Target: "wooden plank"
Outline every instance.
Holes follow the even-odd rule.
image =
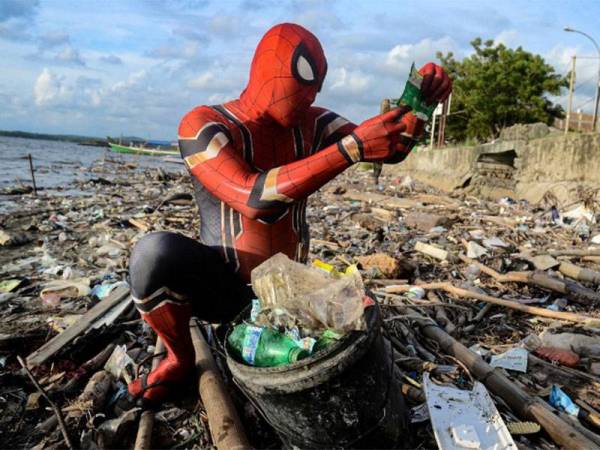
[[[34,367],[43,363],[70,342],[90,327],[95,321],[113,307],[129,296],[129,288],[123,286],[115,289],[109,296],[102,300],[85,313],[78,321],[64,331],[47,342],[27,357],[27,366]]]

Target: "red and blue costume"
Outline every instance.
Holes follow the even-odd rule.
[[[323,50],[317,38],[307,30],[295,24],[280,24],[270,29],[259,43],[252,63],[248,85],[238,99],[219,105],[198,107],[185,115],[179,126],[179,144],[182,157],[191,175],[200,216],[200,242],[174,233],[161,232],[147,235],[133,249],[130,264],[131,283],[135,302],[143,317],[164,341],[169,355],[145,380],[135,380],[129,387],[130,394],[159,402],[169,391],[168,382],[178,383],[192,370],[194,358],[188,324],[192,314],[209,321],[230,321],[253,296],[248,284],[252,269],[279,251],[298,261],[305,261],[308,253],[309,235],[305,214],[307,197],[344,170],[359,161],[399,162],[404,159],[422,133],[425,124],[405,109],[398,109],[368,120],[357,126],[332,111],[311,106],[325,79],[327,64]],[[439,66],[430,63],[420,70],[424,77],[422,91],[431,102],[443,101],[450,94],[451,82]]]

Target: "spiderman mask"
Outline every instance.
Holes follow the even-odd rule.
[[[258,44],[251,66],[248,85],[242,94],[241,99],[250,116],[255,120],[270,118],[284,127],[291,127],[298,124],[314,101],[323,83],[328,68],[324,52],[319,41],[311,32],[296,24],[284,23],[275,26],[268,31]]]

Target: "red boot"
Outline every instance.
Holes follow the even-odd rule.
[[[167,356],[162,360],[157,368],[148,374],[133,381],[128,386],[129,394],[137,399],[141,398],[144,403],[155,404],[161,403],[177,388],[177,384],[185,380],[192,372],[194,367],[195,355],[191,338],[189,324],[191,316],[191,304],[177,304],[168,302],[148,313],[141,313],[142,317],[153,329],[162,340],[167,350]]]

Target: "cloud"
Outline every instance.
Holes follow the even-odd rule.
[[[371,84],[372,77],[358,71],[347,70],[344,66],[331,72],[330,79],[330,83],[329,90],[333,91],[333,92],[345,95],[352,94],[359,94],[368,90]]]
[[[23,24],[20,20],[9,20],[4,23],[0,22],[0,39],[12,41],[21,42],[28,41],[32,39],[32,35]]]
[[[398,73],[404,73],[409,71],[412,62],[427,61],[435,59],[436,52],[440,51],[444,53],[451,51],[456,52],[458,47],[451,37],[446,36],[436,40],[428,38],[422,40],[415,44],[399,44],[390,49],[385,58],[385,67]]]
[[[34,95],[35,103],[39,106],[47,105],[65,96],[66,92],[64,84],[64,78],[58,76],[52,73],[48,68],[44,68],[35,81],[34,90]]]
[[[152,58],[165,60],[192,59],[199,55],[199,45],[195,42],[189,42],[179,45],[172,40],[146,52],[146,55]]]
[[[30,41],[33,37],[30,31],[31,27],[30,18],[36,14],[39,4],[39,0],[0,0],[0,39],[19,42]]]
[[[203,90],[220,90],[227,89],[227,90],[236,88],[241,90],[242,86],[242,80],[237,77],[236,74],[232,73],[225,68],[219,65],[215,65],[213,69],[204,72],[190,79],[187,83],[188,88]],[[216,75],[218,74],[222,74],[222,76]]]
[[[61,31],[51,31],[53,32],[48,32],[38,37],[38,44],[40,51],[56,47],[70,43],[70,37],[68,33]]]
[[[595,95],[595,85],[598,75],[598,59],[576,58],[576,73],[574,94],[573,101],[573,110],[581,109],[584,113],[592,113]],[[572,57],[590,54],[578,46],[572,47],[559,44],[547,51],[543,56],[547,63],[553,66],[558,74],[566,75],[571,69]],[[557,97],[549,97],[552,101],[560,103],[566,109],[567,103],[568,91],[564,89],[564,95]]]
[[[510,48],[515,47],[519,45],[520,39],[519,33],[515,30],[504,30],[497,35],[494,39],[495,44],[502,44]]]
[[[2,22],[14,18],[25,18],[30,17],[35,14],[39,4],[39,0],[0,0],[0,22]]]
[[[187,83],[188,87],[194,88],[198,88],[202,89],[211,87],[212,83],[214,83],[215,79],[214,75],[210,72],[206,72],[201,74],[197,77],[192,79]]]
[[[55,59],[60,62],[70,64],[82,66],[86,65],[85,61],[82,58],[78,50],[70,46],[66,47],[55,55]]]
[[[99,58],[102,62],[109,64],[116,65],[122,65],[123,63],[122,59],[118,56],[113,54],[108,54],[110,55],[104,55]]]
[[[209,21],[208,28],[212,35],[217,35],[223,38],[229,39],[235,37],[236,33],[240,31],[241,27],[241,22],[239,16],[226,15],[216,15]]]

